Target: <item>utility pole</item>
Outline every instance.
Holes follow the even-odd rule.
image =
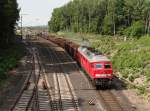
[[[23,39],[23,16],[25,15],[29,15],[27,14],[22,14],[21,12],[20,16],[21,24],[21,39]]]
[[[23,23],[22,16],[21,14],[21,39],[23,39],[23,24],[22,21]]]

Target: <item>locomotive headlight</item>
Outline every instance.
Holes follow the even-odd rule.
[[[109,77],[113,75],[110,74],[96,74],[96,77]]]

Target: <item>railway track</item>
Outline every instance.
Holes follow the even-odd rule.
[[[49,83],[48,74],[46,72],[44,66],[45,68],[45,64],[41,62],[41,67],[43,67],[42,70],[43,68],[42,72],[43,72],[44,86],[47,90],[48,88],[47,92],[48,90],[49,99],[50,101],[51,111],[61,111],[61,107],[59,99],[60,98],[55,96],[57,95],[61,95],[57,93],[59,92],[57,91],[56,93],[56,91],[52,89],[52,85]],[[40,55],[40,59],[45,57],[44,54],[48,55],[47,52],[46,53],[44,49],[43,51],[43,47],[42,49],[39,45],[38,47],[40,51],[41,49],[40,53],[41,51]],[[50,63],[51,64],[52,64],[51,60]]]
[[[50,97],[51,101],[51,107],[53,111],[79,111],[79,105],[77,97],[74,92],[74,90],[69,78],[68,74],[66,74],[62,67],[64,63],[62,60],[62,58],[60,59],[54,48],[57,48],[55,47],[45,47],[45,48],[43,51],[41,47],[41,49],[42,53],[40,54],[44,54],[48,55],[49,59],[49,65],[52,69],[50,70],[53,70],[52,76],[54,81],[54,87],[53,89],[50,83],[48,87],[51,95]],[[48,76],[47,74],[44,76]],[[44,58],[44,55],[40,55],[43,56]]]
[[[32,71],[28,76],[20,93],[11,109],[11,111],[15,111],[24,110],[24,111],[31,110],[30,103],[33,98],[36,88],[35,77],[35,51],[33,48],[32,51],[30,49],[30,53],[31,52],[33,52],[32,59]],[[29,85],[30,83],[30,87],[29,89]],[[34,74],[34,78],[33,76]]]
[[[99,93],[101,99],[102,99],[103,102],[104,100],[104,104],[108,107],[106,109],[109,111],[128,111],[128,109],[126,109],[126,110],[122,108],[122,107],[119,103],[115,96],[112,94],[110,90],[104,90],[106,91],[101,90],[97,92]]]
[[[59,65],[57,69],[56,68],[56,73],[54,75],[55,87],[56,85],[55,89],[56,93],[55,92],[56,96],[56,99],[60,100],[59,101],[60,110],[64,111],[66,109],[69,111],[69,110],[72,111],[79,111],[79,109],[77,97],[76,98],[74,91],[73,93],[73,88],[69,79],[69,77],[65,72],[63,69],[63,64],[60,64],[64,61],[61,62],[61,60],[57,53],[58,52],[54,51],[51,47],[49,51],[48,49],[49,55],[51,55],[51,59],[53,64],[55,64],[55,62],[53,60],[54,56],[55,58],[57,63],[59,63]]]
[[[63,67],[64,66],[60,65],[60,71],[64,72],[63,73],[62,78],[64,76],[65,81],[66,79],[66,84],[68,87],[68,91],[69,91],[71,96],[70,100],[72,100],[69,102],[72,102],[74,109],[74,111],[78,111],[79,109],[77,98],[74,93],[73,90],[73,88],[69,80],[69,78],[68,73],[67,75],[63,69]],[[56,52],[54,54],[58,61],[59,62],[61,62],[61,58],[60,60],[61,56],[60,58]],[[62,59],[66,62],[68,62],[68,59],[64,59],[65,56],[62,56]],[[64,55],[64,52],[61,54]],[[58,79],[58,76],[57,77]]]
[[[38,55],[38,52],[36,48],[32,48],[31,53],[32,51],[33,56],[32,57],[32,62],[33,68],[32,66],[32,71],[28,76],[25,83],[24,82],[24,86],[23,86],[21,91],[20,92],[19,96],[18,96],[10,110],[13,111],[49,111],[50,107],[49,106],[49,101],[47,91],[43,90],[41,86],[40,88],[39,82],[41,78],[41,70],[40,63]]]

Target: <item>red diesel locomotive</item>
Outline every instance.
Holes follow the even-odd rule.
[[[78,62],[87,73],[89,76],[94,82],[96,86],[110,86],[113,77],[113,73],[112,62],[105,56],[101,54],[96,52],[85,46],[79,46],[79,45],[65,39],[61,38],[49,38],[47,39],[57,44],[66,50],[72,57],[73,58]]]
[[[101,54],[97,54],[93,52],[86,47],[79,47],[78,50],[78,61],[79,61],[81,65],[90,77],[90,79],[91,77],[93,81],[94,79],[94,83],[99,86],[99,85],[103,86],[107,86],[111,84],[112,78],[113,77],[112,74],[113,74],[112,65],[111,61],[105,56]]]

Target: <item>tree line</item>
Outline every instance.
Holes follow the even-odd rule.
[[[16,0],[0,0],[0,20],[1,18],[0,23],[0,47],[6,46],[13,42],[14,38],[15,30],[16,22],[19,18],[19,12],[18,5]]]
[[[132,36],[140,36],[145,34],[149,35],[150,31],[150,0],[74,0],[59,8],[54,9],[52,16],[48,24],[49,26],[49,32],[68,31],[78,32],[89,33],[94,33],[108,35],[125,35],[129,37]]]

